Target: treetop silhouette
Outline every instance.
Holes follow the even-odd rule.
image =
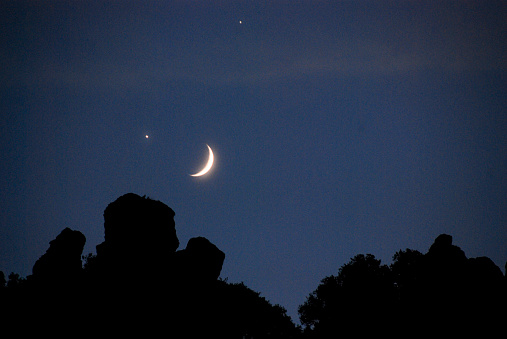
[[[309,295],[305,303],[299,307],[300,320],[304,327],[306,336],[318,338],[328,338],[340,333],[344,335],[360,336],[414,333],[414,329],[419,329],[420,333],[447,333],[463,331],[483,330],[503,318],[506,314],[505,306],[507,286],[506,279],[498,267],[488,258],[484,257],[468,259],[463,251],[452,243],[451,235],[443,234],[437,237],[426,254],[409,249],[397,252],[393,257],[393,263],[389,266],[383,265],[371,254],[357,255],[339,269],[338,274],[324,278],[316,290]],[[469,322],[467,327],[463,327],[463,322]]]

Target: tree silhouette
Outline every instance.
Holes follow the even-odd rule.
[[[443,233],[436,238],[434,243],[426,254],[408,249],[395,253],[392,264],[388,267],[382,264],[371,255],[357,255],[348,263],[340,268],[338,275],[324,278],[316,290],[309,295],[305,303],[299,307],[300,320],[305,328],[305,336],[313,338],[322,338],[335,337],[340,334],[357,336],[374,335],[393,335],[398,336],[432,334],[450,335],[479,333],[500,333],[502,322],[507,315],[505,307],[507,288],[507,281],[501,271],[489,258],[483,257],[468,259],[460,248],[452,244],[452,237]]]
[[[386,318],[386,310],[392,308],[395,292],[390,269],[370,254],[364,255],[360,254],[355,256],[351,261],[340,268],[337,276],[331,276],[324,278],[316,290],[309,296],[304,304],[299,307],[300,320],[307,330],[320,337],[324,337],[345,332],[349,333],[353,332],[357,335],[368,335],[372,329],[377,329]]]
[[[218,299],[216,305],[219,305],[218,309],[220,316],[218,320],[222,319],[227,321],[227,326],[221,326],[221,328],[217,333],[218,337],[223,338],[295,338],[299,336],[299,331],[286,313],[285,309],[279,305],[273,305],[258,293],[248,288],[242,283],[231,284],[220,280],[218,286],[217,293]]]
[[[8,277],[7,286],[8,287],[12,289],[14,288],[18,288],[23,287],[23,286],[26,282],[26,279],[21,277],[20,276],[19,274],[12,272],[11,272]]]
[[[421,275],[423,273],[421,269],[423,262],[423,254],[415,250],[407,249],[404,251],[401,250],[395,253],[393,257],[393,262],[390,266],[394,283],[397,291],[399,301],[403,301],[404,304],[408,305],[420,302],[421,283],[422,278]]]

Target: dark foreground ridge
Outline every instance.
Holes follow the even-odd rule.
[[[302,327],[295,326],[281,306],[273,305],[243,284],[231,284],[219,279],[226,255],[206,238],[198,237],[189,240],[185,249],[180,250],[174,220],[174,211],[162,202],[129,193],[109,204],[104,212],[105,241],[96,246],[97,255],[81,256],[86,240],[81,232],[66,228],[51,242],[48,250],[35,262],[31,275],[24,279],[11,272],[7,280],[0,271],[0,318],[4,327],[24,336],[32,335],[116,337],[221,338],[362,338],[374,336],[402,337],[480,335],[486,337],[502,333],[507,315],[507,281],[501,270],[487,257],[467,258],[464,252],[452,242],[452,236],[444,234],[438,236],[426,254],[408,249],[396,253],[390,266],[384,265],[371,254],[359,254],[339,269],[338,274],[326,277],[298,309]]]
[[[66,228],[51,242],[48,250],[34,265],[32,275],[21,281],[16,275],[11,275],[7,288],[1,289],[0,297],[5,323],[19,329],[20,334],[46,334],[72,336],[78,335],[111,336],[161,336],[169,338],[191,338],[212,337],[223,338],[264,337],[293,338],[300,332],[286,314],[285,309],[273,305],[242,284],[229,284],[218,279],[226,255],[206,238],[198,237],[189,240],[185,249],[177,251],[179,243],[176,233],[173,210],[161,202],[129,193],[108,205],[104,212],[105,241],[96,246],[97,254],[85,256],[84,266],[81,259],[85,238],[81,232]]]

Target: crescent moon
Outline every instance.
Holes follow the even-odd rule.
[[[205,174],[210,170],[212,166],[214,161],[214,156],[211,148],[208,144],[207,146],[209,150],[209,158],[207,163],[205,167],[199,172],[195,174],[190,174],[190,176],[196,177],[201,176]]]

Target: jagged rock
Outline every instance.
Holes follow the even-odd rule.
[[[484,281],[500,281],[504,278],[501,270],[490,258],[482,256],[484,257],[470,258],[468,261],[468,268],[472,276],[479,280]],[[480,285],[480,282],[476,282]]]
[[[150,285],[150,289],[155,292],[160,289],[166,290],[173,288],[186,290],[186,286],[199,284],[203,286],[217,280],[220,274],[225,254],[205,238],[201,237],[189,239],[186,249],[176,252],[179,242],[176,233],[174,219],[174,211],[162,202],[149,199],[129,192],[107,206],[104,212],[105,241],[97,246],[97,267],[96,276],[110,283],[112,288],[116,290],[121,286],[125,288],[144,286],[144,282]],[[143,272],[156,273],[157,279],[143,280]]]
[[[81,232],[72,230],[66,227],[54,240],[50,241],[50,246],[46,253],[39,258],[34,265],[32,271],[32,279],[40,283],[63,285],[79,278],[82,270],[81,256],[86,240],[85,236]]]
[[[174,219],[175,213],[170,207],[159,201],[137,195],[133,193],[129,193],[120,197],[112,203],[107,206],[104,212],[105,228],[105,240],[109,246],[124,247],[129,247],[134,243],[138,246],[151,247],[155,250],[159,249],[151,245],[160,244],[165,252],[173,252],[178,248],[179,242],[176,233]]]
[[[458,247],[452,244],[452,237],[443,233],[435,241],[424,258],[424,265],[421,269],[422,273],[421,295],[423,296],[427,311],[453,320],[455,325],[465,317],[483,317],[480,315],[492,314],[502,307],[500,300],[504,300],[504,296],[502,291],[503,277],[501,270],[489,258],[483,257],[467,259],[465,253]]]
[[[434,282],[438,284],[442,283],[443,285],[450,284],[454,284],[454,280],[459,280],[463,278],[462,276],[467,262],[467,258],[464,252],[459,247],[452,244],[452,236],[445,234],[441,234],[436,238],[434,243],[431,246],[425,257],[429,270],[427,273],[433,276]]]
[[[490,304],[490,306],[495,306],[494,304],[495,300],[501,300],[502,288],[504,277],[499,267],[495,265],[491,259],[487,257],[468,258],[466,272],[467,298],[472,302],[482,304]],[[503,307],[503,305],[495,305],[499,307]]]
[[[226,255],[207,239],[200,237],[190,239],[185,249],[175,253],[178,243],[173,218],[174,212],[165,204],[132,194],[128,194],[118,198],[105,209],[105,241],[97,247],[97,256],[91,254],[85,258],[85,267],[81,269],[81,256],[85,241],[84,236],[79,232],[65,228],[56,239],[50,242],[50,249],[34,264],[32,280],[15,287],[0,288],[2,304],[13,315],[5,320],[6,324],[25,325],[37,335],[43,333],[60,336],[76,333],[77,328],[86,335],[113,336],[154,336],[163,333],[172,338],[201,338],[214,336],[222,338],[261,337],[294,338],[300,334],[282,307],[272,305],[257,293],[240,284],[232,285],[222,281],[217,281]],[[64,276],[71,276],[76,273],[78,283],[66,288]],[[51,281],[63,282],[54,289],[47,289],[45,284],[38,283]],[[0,271],[0,287],[5,284],[5,276]]]
[[[427,253],[427,256],[440,262],[450,263],[451,262],[455,263],[460,262],[464,262],[466,259],[466,255],[458,246],[452,245],[452,236],[446,234],[442,234],[437,237]]]
[[[149,270],[164,267],[179,245],[174,222],[174,211],[162,202],[143,197],[129,192],[108,205],[104,212],[105,241],[97,246],[97,255],[102,263],[107,266],[107,270],[124,271],[135,268]]]
[[[216,281],[220,274],[225,257],[225,254],[207,239],[203,237],[197,237],[189,240],[185,249],[177,252],[175,260],[176,270],[183,281],[187,283],[204,283]]]

